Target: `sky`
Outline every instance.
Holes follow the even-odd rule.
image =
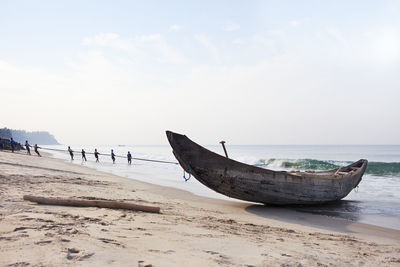
[[[217,144],[221,139],[233,144],[400,144],[400,1],[119,1],[43,1],[0,0],[0,127],[17,129],[50,131],[62,144],[167,144],[165,129],[183,133],[200,144]]]

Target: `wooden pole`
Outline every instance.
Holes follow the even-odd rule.
[[[220,143],[222,146],[225,154],[227,158],[229,158],[227,152],[226,148],[225,147],[225,141],[220,141]]]
[[[94,207],[105,208],[118,209],[135,210],[154,213],[160,213],[160,207],[147,206],[134,204],[132,203],[118,201],[98,200],[85,200],[69,199],[49,198],[32,196],[28,195],[23,195],[23,199],[28,201],[35,202],[39,204],[56,205],[66,206],[85,207]]]

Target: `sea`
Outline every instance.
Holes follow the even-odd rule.
[[[360,159],[367,159],[369,163],[361,182],[349,195],[342,200],[331,204],[296,208],[301,212],[306,212],[344,220],[360,222],[400,230],[400,145],[232,145],[226,144],[229,157],[235,160],[261,167],[276,170],[326,170],[346,165]],[[71,161],[65,145],[47,146],[42,147],[63,151],[43,150],[51,153],[53,157],[105,172],[154,184],[176,188],[188,191],[200,196],[235,201],[240,201],[225,196],[211,190],[192,177],[188,180],[188,176],[178,164],[161,163],[133,160],[132,165],[128,165],[126,158],[117,157],[114,165],[109,152],[113,149],[116,155],[125,157],[129,150],[136,158],[176,162],[169,145],[125,145],[121,144],[95,146],[70,145],[75,152],[75,160]],[[222,146],[205,146],[206,148],[224,156]],[[101,153],[100,162],[96,163],[93,154],[95,147]],[[80,152],[83,147],[87,153],[87,162],[82,161]]]

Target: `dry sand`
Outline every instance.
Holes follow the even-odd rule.
[[[0,266],[55,266],[66,265],[103,266],[107,265],[122,266],[138,266],[138,261],[144,261],[144,265],[163,266],[388,266],[400,266],[400,231],[299,213],[290,209],[265,207],[253,204],[204,198],[179,190],[145,183],[112,175],[47,157],[28,156],[21,153],[0,152]],[[121,210],[40,205],[21,200],[24,194],[40,196],[85,199],[104,199],[130,201],[136,203],[161,207],[162,213],[158,214]]]

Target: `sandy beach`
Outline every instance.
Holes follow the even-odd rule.
[[[138,266],[138,261],[143,261],[144,265],[163,266],[400,266],[400,231],[391,229],[310,214],[299,213],[291,209],[265,206],[249,203],[211,199],[197,196],[181,190],[159,186],[113,175],[45,156],[41,158],[20,153],[0,152],[0,266],[60,266],[64,265],[101,266],[109,265],[120,266]],[[83,199],[99,199],[116,200],[161,207],[161,214],[156,214],[133,211],[96,208],[82,208],[62,206],[39,205],[22,199],[26,194],[38,196]]]

